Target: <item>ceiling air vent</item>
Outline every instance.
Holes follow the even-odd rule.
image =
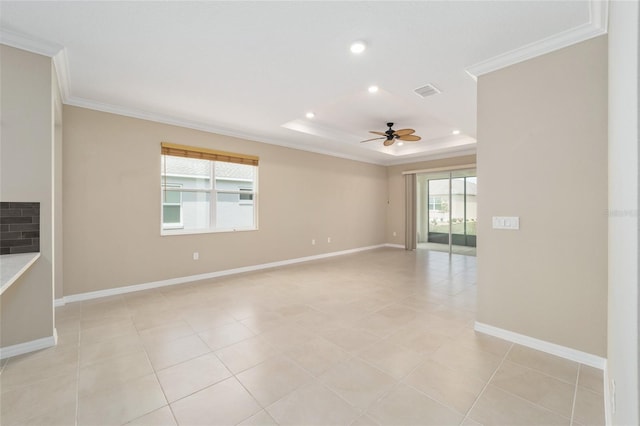
[[[442,92],[440,90],[432,84],[428,84],[424,86],[416,89],[414,91],[417,95],[423,98],[434,95]]]

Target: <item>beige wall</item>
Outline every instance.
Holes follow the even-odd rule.
[[[131,118],[74,107],[65,106],[63,113],[64,139],[64,294],[68,295],[194,275],[385,243],[386,171],[384,167]],[[160,145],[162,141],[199,146],[259,156],[259,231],[168,236],[160,237]],[[194,251],[199,251],[200,261],[191,260]]]
[[[606,356],[607,296],[607,37],[603,36],[482,76],[478,80],[478,180],[479,184],[478,273],[478,321],[497,327],[600,356]],[[491,226],[492,216],[520,216],[520,231],[493,230]]]
[[[466,165],[476,163],[476,155],[468,155],[463,156],[398,165],[387,168],[388,183],[388,194],[386,238],[387,242],[391,244],[401,245],[405,245],[405,199],[404,176],[401,174],[406,171],[435,169],[435,168]],[[392,235],[395,231],[396,235]]]
[[[2,117],[2,124],[0,138],[0,200],[18,202],[40,202],[40,244],[41,256],[31,268],[2,295],[0,300],[1,320],[0,346],[4,347],[27,342],[53,335],[53,255],[52,188],[53,117],[52,100],[52,66],[50,58],[0,45],[0,68],[1,82],[0,106]]]
[[[638,218],[639,204],[639,148],[638,144],[639,84],[639,36],[640,8],[638,2],[610,2],[609,61],[609,259],[609,282],[608,371],[610,380],[615,382],[615,410],[611,424],[620,425],[637,425],[640,421],[639,404],[638,295],[639,272],[638,268],[639,250]],[[607,401],[608,406],[613,408],[613,401]]]

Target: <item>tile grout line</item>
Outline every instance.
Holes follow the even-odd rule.
[[[237,424],[241,423],[254,416],[261,411],[266,411],[264,412],[270,416],[278,424],[279,424],[267,410],[265,406],[263,406],[253,394],[236,375],[232,373],[233,375],[229,378],[233,378],[247,393],[253,400],[260,409],[256,412],[252,413],[246,418],[240,420]],[[286,395],[282,397],[270,404],[271,405],[295,391],[294,389]],[[227,380],[229,379],[224,379]],[[215,385],[210,385],[213,386]]]
[[[573,421],[573,417],[575,405],[575,399],[577,394],[578,386],[579,372],[583,364],[578,364],[578,372],[575,381],[574,394],[574,398],[572,401],[572,414],[568,417],[564,414],[562,414],[555,410],[541,405],[522,396],[505,389],[498,385],[494,385],[501,391],[525,402],[541,410],[555,414],[568,420]],[[570,385],[570,383],[557,377],[534,368],[516,362],[511,360],[509,361],[521,367],[532,371],[536,373],[558,381],[566,385]],[[516,346],[515,342],[513,345]]]
[[[522,396],[503,388],[498,385],[494,385],[502,392],[520,400],[530,405],[539,409],[556,415],[568,420],[570,420],[570,418],[563,414],[561,414],[557,411],[553,409],[543,406]],[[521,367],[527,368],[535,372],[543,374],[538,370],[515,363]],[[565,384],[569,384],[568,382],[560,380],[557,377],[545,374],[547,376],[555,379],[564,383]],[[577,382],[577,376],[576,378],[576,384]],[[577,390],[577,384],[576,387]]]
[[[377,399],[373,401],[365,408],[361,408],[353,404],[345,399],[324,383],[319,378],[285,354],[280,354],[308,373],[322,386],[355,410],[361,413],[352,423],[368,415],[369,410],[377,403],[381,401],[401,385],[407,386],[430,399],[457,413],[456,409],[442,402],[407,384],[403,381],[407,376],[420,367],[421,363],[418,364],[400,379],[395,378],[374,364],[364,359],[359,357],[357,353],[350,352],[343,348],[351,357],[338,363],[341,364],[354,359],[357,359],[386,375],[388,375],[394,379],[395,383]],[[364,315],[360,320],[378,312],[384,309],[399,303],[400,302],[391,302],[376,310]],[[288,393],[270,405],[272,405],[305,386],[310,384],[306,383]],[[389,337],[382,337],[374,335],[380,339],[368,347],[372,347],[381,341]],[[416,312],[425,312],[421,310],[410,307],[409,308]],[[322,310],[311,307],[321,313],[328,314]],[[321,334],[313,333],[318,337],[325,339]],[[262,408],[268,415],[267,407]],[[344,327],[348,329],[356,330],[350,327]]]
[[[303,383],[267,406],[262,406],[249,390],[235,374],[233,375],[236,379],[266,413],[277,423],[277,421],[267,410],[268,406],[271,406],[284,399],[293,393],[315,382],[333,394],[338,398],[357,411],[361,412],[359,418],[364,415],[364,411],[358,407],[352,404],[320,380],[320,378],[303,366],[298,363],[288,355],[283,352],[280,352],[272,357],[271,358],[279,356],[284,358],[308,374],[313,379],[308,382]],[[356,356],[348,351],[344,351],[350,355],[349,359],[339,362],[338,364],[352,360]],[[238,373],[239,374],[252,368],[252,366]],[[262,364],[268,360],[266,359],[255,366]],[[257,413],[252,414],[248,419]]]
[[[141,335],[141,330],[136,325],[132,314],[130,317],[133,325],[139,338],[146,356],[148,362],[152,369],[154,376],[163,395],[167,403],[166,405],[169,409],[174,420],[176,425],[179,424],[165,391],[159,379],[156,369],[151,361],[148,351],[147,347],[144,343],[144,340]],[[139,418],[143,417],[153,412],[162,408],[161,406],[160,408],[144,414],[138,417]],[[131,419],[126,422],[129,423],[137,419]],[[187,324],[191,329],[192,327],[188,323]],[[125,303],[126,306],[126,300]]]
[[[379,367],[372,363],[364,359],[359,357],[355,352],[346,351],[350,356],[349,360],[350,359],[356,358],[375,369],[376,369],[386,374],[388,374],[383,370]],[[371,405],[372,405],[380,401],[385,398],[388,394],[390,392],[397,388],[400,384],[402,379],[396,379],[396,383],[391,386],[388,392],[382,394],[382,396],[374,401]],[[359,417],[356,418],[362,418],[366,416],[366,410],[370,409],[371,407],[372,406],[368,406],[365,410],[362,409],[352,405],[347,401],[343,399],[349,406],[351,406],[355,409],[360,412]],[[80,359],[78,356],[78,362],[76,371],[77,371],[76,384],[77,390],[79,386],[79,373],[81,365],[80,363]],[[398,303],[399,302],[392,302],[380,308],[379,307],[377,311],[373,311],[366,314],[365,317],[388,307]],[[318,380],[319,385],[320,385],[325,388],[330,392],[337,396],[338,398],[342,399],[340,395],[336,394],[333,390],[326,385],[320,381]],[[312,378],[314,376],[311,372],[306,370],[305,368],[298,364],[286,354],[283,354],[284,357],[288,359],[292,362],[297,365],[304,370],[311,374]],[[76,425],[78,422],[77,416],[78,412],[78,403],[79,393],[80,392],[76,391]],[[157,382],[158,380],[158,372],[162,370],[156,370],[154,367],[153,369]],[[134,324],[134,326],[138,335],[139,338],[140,336],[140,332],[139,327]],[[149,354],[146,347],[144,347],[144,348],[147,358],[147,359],[150,363]],[[78,355],[80,354],[79,352],[81,348],[80,347],[80,338],[77,345]],[[409,306],[408,308],[411,310],[422,311],[422,310],[415,308]],[[313,333],[311,333],[321,338],[323,338],[323,336],[319,334]],[[168,400],[165,394],[165,398],[171,410],[171,404],[168,403]],[[217,356],[214,351],[212,351],[210,347],[210,352],[207,353],[213,353],[217,358]],[[408,374],[412,371],[419,367],[416,365]],[[305,385],[302,385],[293,390],[292,392],[300,388]],[[201,339],[197,332],[194,332],[194,335],[199,337]],[[167,294],[162,294],[163,297],[168,298]],[[375,346],[377,344],[372,342],[371,346]],[[172,412],[173,417],[177,422],[177,420],[173,414],[173,410]],[[416,389],[419,393],[423,394],[424,393]],[[6,362],[3,366],[3,370],[6,365],[7,364]],[[241,322],[240,320],[236,319],[236,322]],[[260,335],[262,333],[256,333],[256,335]],[[237,375],[232,373],[234,375],[237,379]],[[184,361],[181,362],[187,362],[188,360]],[[406,298],[402,300],[406,300],[408,298]],[[142,417],[147,414],[143,414],[145,415],[139,417]],[[312,307],[312,309],[314,309],[315,310],[316,309]],[[385,339],[383,338],[385,337],[381,338],[379,339]],[[163,392],[164,394],[164,390],[162,388]],[[428,396],[427,394],[427,397],[432,398]],[[377,336],[375,337],[379,337],[381,336]],[[345,361],[342,362],[346,362],[346,359]],[[152,366],[153,367],[153,364],[151,364]],[[445,405],[446,407],[446,404],[442,404]],[[242,382],[239,383],[242,384]],[[251,394],[250,391],[249,394]],[[454,297],[456,296],[451,296]]]
[[[158,386],[163,394],[166,402],[166,406],[169,408],[173,418],[177,425],[178,423],[168,398],[164,389],[160,381],[156,370],[153,366],[145,347],[145,355],[151,367]],[[160,407],[133,419],[127,420],[127,424],[137,419],[145,416],[158,410],[163,407]],[[146,376],[141,376],[144,377]]]
[[[555,380],[568,385],[573,385],[574,383],[568,381],[562,378],[557,376],[550,373],[523,363],[517,361],[511,360],[509,361],[522,368],[532,371],[536,373]],[[549,354],[553,357],[557,359],[557,356]],[[575,361],[570,361],[576,363],[582,365]],[[516,345],[518,344],[513,344]]]
[[[537,409],[553,414],[563,418],[563,419],[570,420],[566,415],[561,414],[556,411],[549,408],[543,406],[524,397],[502,388],[501,386],[493,385],[500,391],[517,399],[522,401],[531,406]]]
[[[440,348],[446,344],[445,343],[441,345],[437,349],[430,354],[426,356],[426,359],[421,362],[416,366],[400,380],[402,384],[429,398],[434,401],[455,412],[462,414],[459,410],[448,403],[440,400],[428,394],[415,386],[405,382],[405,379],[425,364],[433,362],[430,356],[436,353]],[[457,370],[448,366],[444,366],[452,370]],[[466,418],[466,414],[463,414],[463,422]]]
[[[351,359],[355,358],[391,377],[396,381],[393,385],[378,398],[367,406],[367,408],[363,410],[361,417],[367,415],[370,409],[377,403],[381,401],[394,391],[396,389],[402,385],[406,386],[412,389],[428,398],[449,409],[454,412],[459,413],[456,409],[443,402],[428,395],[422,391],[404,382],[405,378],[422,366],[425,362],[429,362],[431,354],[428,354],[426,358],[419,363],[400,379],[396,379],[374,364],[356,355]],[[441,348],[444,345],[440,345]]]
[[[579,364],[574,391],[570,421],[570,425],[573,425],[574,422],[575,410],[577,395],[579,379],[580,378],[581,364]]]
[[[251,414],[247,417],[239,421],[237,424],[239,424],[258,414],[261,411],[263,411],[278,424],[276,420],[270,414],[266,409],[249,390],[236,375],[248,370],[253,367],[248,368],[236,373],[229,368],[222,359],[218,356],[217,352],[225,348],[219,348],[218,350],[209,352],[218,359],[221,364],[231,373],[231,376],[207,387],[194,393],[194,394],[229,379],[233,378],[247,393],[253,400],[261,409],[261,410]],[[266,359],[255,365],[256,366],[266,362],[269,358]],[[229,345],[225,347],[233,346]]]
[[[480,399],[488,387],[494,377],[503,365],[514,346],[513,342],[503,357],[500,363],[495,370],[482,389],[465,415],[463,419],[462,424],[466,420],[470,418],[469,415],[477,404]]]
[[[358,414],[351,424],[363,417],[367,414],[368,407],[364,409],[353,404],[340,395],[320,379],[320,375],[324,374],[326,371],[317,376],[313,373],[297,362],[288,355],[283,352],[276,356],[281,356],[288,360],[311,376],[312,380],[302,384],[276,400],[269,405],[269,406],[273,405],[306,386],[310,386],[314,382],[321,386],[331,393],[350,407],[354,409]],[[343,349],[349,356],[348,358],[335,364],[337,365],[345,363],[357,358],[359,359],[356,354],[350,352]],[[258,405],[262,407],[262,410],[277,422],[277,421],[267,410],[268,406],[262,406],[258,401]],[[236,379],[255,400],[253,395],[235,375],[234,376]],[[372,403],[372,404],[383,398],[388,393],[384,393],[381,397]],[[375,368],[382,372],[377,366]],[[265,362],[266,360],[258,364],[259,365]],[[321,337],[323,336],[317,335],[315,336],[323,338]],[[251,367],[242,371],[247,371]],[[398,384],[396,383],[394,387]]]

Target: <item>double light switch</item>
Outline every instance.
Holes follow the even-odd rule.
[[[519,230],[519,217],[510,217],[494,216],[492,219],[492,225],[493,229],[500,229]]]

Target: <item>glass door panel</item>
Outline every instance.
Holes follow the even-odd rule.
[[[452,245],[466,245],[465,240],[466,234],[465,229],[466,225],[465,216],[465,180],[464,176],[459,178],[452,178],[451,183],[451,223]]]
[[[417,243],[435,250],[450,251],[467,254],[475,253],[476,241],[477,207],[477,178],[474,170],[460,170],[456,171],[422,174],[417,175]]]
[[[470,176],[466,178],[465,206],[466,210],[466,227],[465,231],[466,235],[466,246],[476,247],[477,209],[477,176]]]
[[[428,242],[444,244],[449,244],[449,178],[444,179],[428,179],[428,220],[429,225],[428,230]]]

